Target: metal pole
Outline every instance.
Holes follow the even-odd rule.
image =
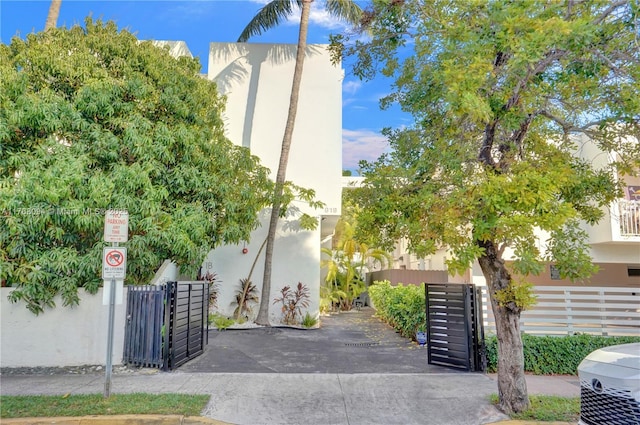
[[[110,289],[109,310],[107,344],[106,364],[105,375],[104,398],[109,398],[111,391],[112,365],[114,322],[115,310],[116,290],[116,279],[112,278],[110,282]],[[114,243],[111,247],[117,247],[118,243]]]

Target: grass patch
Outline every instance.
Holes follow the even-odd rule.
[[[564,397],[536,395],[529,395],[530,407],[527,411],[517,414],[511,415],[511,419],[518,420],[524,420],[554,422],[552,421],[577,423],[579,419],[580,409],[580,397]],[[491,402],[495,405],[499,404],[498,394],[491,394]]]
[[[209,400],[210,395],[164,394],[151,394],[136,393],[132,394],[113,394],[106,399],[100,394],[53,396],[0,396],[0,418],[40,417],[103,415],[148,414],[199,416]]]

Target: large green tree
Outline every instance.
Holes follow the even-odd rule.
[[[196,59],[171,57],[169,51],[138,40],[128,31],[118,31],[114,23],[87,20],[84,27],[54,28],[0,46],[0,280],[17,289],[10,294],[13,300],[25,300],[29,309],[39,313],[61,293],[64,305],[78,303],[77,287],[83,287],[94,293],[101,284],[104,209],[127,209],[130,216],[126,283],[147,284],[165,258],[176,262],[184,273],[195,276],[208,252],[220,243],[245,241],[258,224],[258,212],[267,205],[274,185],[268,179],[268,172],[246,148],[237,147],[224,137],[221,113],[225,105],[214,84],[199,75],[200,65]]]
[[[411,250],[421,257],[443,247],[449,250],[449,270],[465,271],[477,260],[486,279],[496,323],[498,343],[498,389],[501,407],[505,412],[519,412],[529,407],[519,323],[521,311],[533,302],[529,288],[520,277],[540,272],[545,261],[555,262],[563,278],[584,279],[593,271],[586,235],[579,223],[597,223],[608,204],[620,194],[616,178],[638,166],[640,126],[640,47],[637,1],[468,1],[376,0],[361,22],[372,37],[366,41],[334,37],[336,52],[354,53],[356,74],[369,78],[378,67],[395,81],[393,93],[383,101],[383,106],[396,102],[415,118],[412,127],[386,131],[393,151],[375,162],[362,164],[366,181],[362,189],[356,189],[362,209],[357,223],[370,242],[390,246],[401,237],[408,237]],[[593,146],[614,162],[579,158],[578,152],[588,152]],[[540,249],[539,230],[548,233],[547,249]]]
[[[297,10],[301,10],[296,59],[286,125],[281,146],[281,150],[272,201],[272,206],[267,237],[261,301],[256,323],[263,325],[269,325],[269,304],[271,296],[271,277],[274,246],[278,221],[282,214],[283,208],[283,193],[286,180],[286,172],[297,112],[297,108],[307,44],[307,37],[312,0],[273,0],[267,4],[259,11],[242,32],[238,41],[245,42],[251,38],[277,26],[292,15]],[[324,0],[325,6],[330,15],[345,20],[350,23],[357,22],[361,14],[361,8],[352,0]]]

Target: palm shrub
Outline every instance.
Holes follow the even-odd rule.
[[[383,320],[399,331],[402,336],[409,338],[415,338],[415,333],[419,330],[424,330],[426,326],[426,305],[424,284],[418,285],[406,285],[400,284],[392,287],[389,281],[377,281],[369,287],[369,295],[378,316]]]
[[[368,265],[373,262],[384,266],[392,263],[390,255],[386,251],[376,248],[371,248],[366,244],[358,242],[354,237],[354,227],[346,221],[341,219],[336,227],[336,231],[340,236],[334,249],[322,248],[322,253],[327,257],[320,262],[322,267],[327,269],[326,284],[327,289],[324,293],[337,300],[337,304],[340,310],[350,310],[354,299],[367,290],[363,277],[368,270]]]
[[[342,299],[346,299],[347,296],[345,292],[340,289],[334,282],[325,282],[320,289],[320,312],[325,313],[336,311],[339,307],[340,303]]]
[[[239,279],[240,286],[236,293],[235,301],[232,305],[237,305],[233,313],[235,319],[239,321],[243,316],[247,319],[252,315],[253,307],[259,301],[257,288],[250,279]]]

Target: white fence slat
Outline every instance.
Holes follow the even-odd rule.
[[[565,335],[575,333],[584,333],[601,335],[640,336],[640,289],[615,287],[598,287],[566,286],[562,287],[548,286],[534,287],[534,292],[537,297],[538,303],[530,309],[521,314],[521,330],[527,333],[539,335]],[[486,287],[482,287],[483,319],[486,334],[495,333],[495,322],[488,297]]]
[[[597,310],[604,308],[607,310],[613,309],[617,309],[640,310],[640,304],[620,303],[608,303],[604,306],[605,302],[604,299],[598,302],[582,303],[573,303],[573,306],[577,308],[587,308]],[[564,308],[564,303],[554,302],[555,303],[543,302],[536,302],[536,308]]]
[[[624,311],[620,312],[616,311],[579,311],[573,310],[571,315],[583,318],[588,317],[592,317],[598,320],[605,319],[608,317],[619,317],[632,319],[635,318],[640,319],[640,312],[628,312]],[[538,316],[545,317],[553,316],[556,317],[564,317],[561,311],[544,310],[536,311],[530,310],[522,313],[521,317],[526,318],[537,318]]]
[[[535,287],[537,292],[548,292],[553,293],[562,292],[565,290],[572,292],[583,292],[587,294],[597,293],[600,291],[607,293],[619,293],[623,294],[636,293],[638,292],[638,288],[630,287],[606,287],[600,286],[596,287],[586,286],[582,286],[578,284],[574,286],[549,286],[541,285]]]

